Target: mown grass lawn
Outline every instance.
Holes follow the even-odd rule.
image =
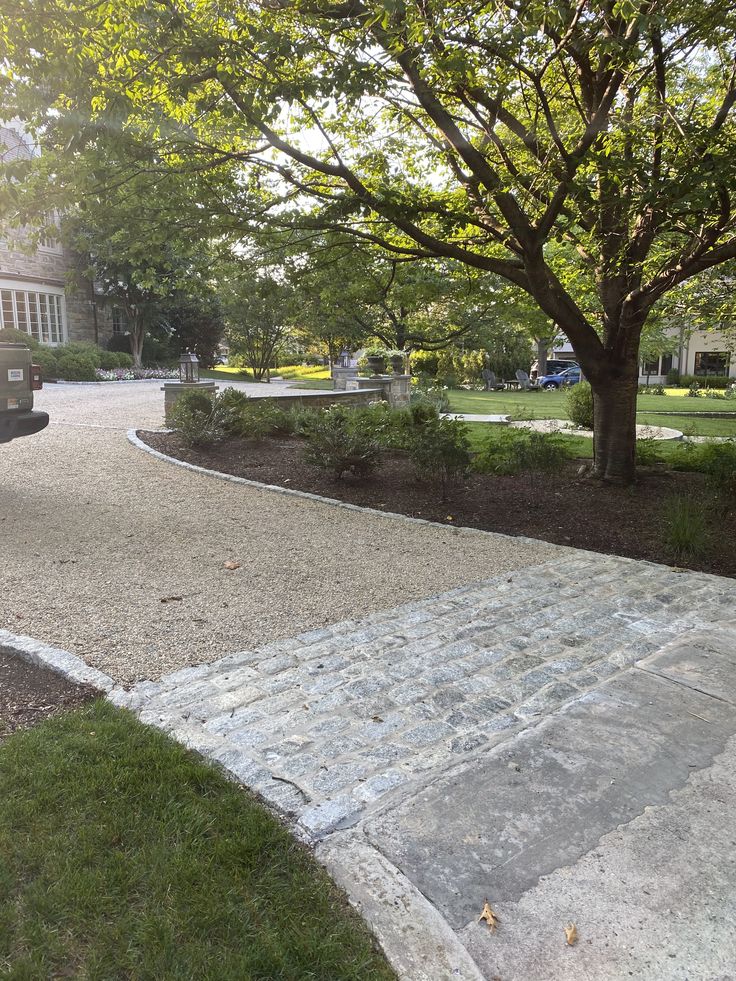
[[[329,368],[318,366],[309,366],[297,365],[273,369],[272,375],[288,379],[294,383],[293,387],[324,390],[332,390],[332,384]],[[203,369],[199,372],[201,377],[219,381],[225,386],[231,381],[254,382],[252,373],[247,370],[228,366],[218,366],[210,369]]]
[[[703,398],[692,398],[679,394],[670,394],[659,396],[643,394],[639,396],[637,406],[637,420],[640,424],[667,426],[685,431],[689,435],[736,436],[736,400],[711,400]],[[454,412],[477,414],[508,414],[514,419],[569,418],[566,402],[566,393],[561,391],[505,392],[481,392],[452,389],[449,393],[450,410]],[[703,419],[693,413],[724,412],[732,415],[734,419]],[[676,416],[660,415],[675,411]]]
[[[172,741],[103,701],[8,738],[0,747],[0,976],[21,980],[53,978],[124,979],[207,979],[229,981],[292,979],[382,981],[395,978],[361,921],[310,855],[252,796]]]

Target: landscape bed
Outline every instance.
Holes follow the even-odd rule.
[[[411,463],[402,452],[386,452],[374,474],[356,480],[346,477],[338,481],[329,473],[304,460],[305,441],[295,436],[257,440],[232,438],[215,445],[191,448],[176,433],[142,432],[137,435],[153,449],[198,466],[252,480],[316,494],[354,504],[448,524],[529,537],[585,549],[689,567],[721,575],[736,576],[736,552],[731,545],[736,533],[736,510],[711,492],[703,474],[671,471],[659,466],[640,467],[637,483],[630,487],[609,486],[579,473],[582,461],[562,458],[555,473],[526,473],[510,476],[471,473],[465,480],[447,485],[445,500],[435,483],[418,479]],[[712,529],[716,529],[700,557],[673,562],[663,543],[663,502],[674,494],[698,501]],[[519,544],[520,549],[534,548],[528,543]]]

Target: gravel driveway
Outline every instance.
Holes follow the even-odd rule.
[[[396,521],[222,481],[158,461],[128,443],[127,428],[156,428],[162,424],[163,398],[158,381],[148,383],[46,386],[36,404],[49,412],[53,423],[41,434],[0,446],[0,530],[3,560],[0,581],[0,626],[68,649],[121,681],[155,678],[173,670],[344,619],[361,616],[506,571],[545,562],[566,550],[544,543],[530,544],[502,536],[479,533],[458,535],[455,530]],[[222,567],[229,558],[242,564],[235,572]],[[238,386],[262,395],[263,386]]]

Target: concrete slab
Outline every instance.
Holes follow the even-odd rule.
[[[648,807],[665,803],[673,790],[683,787],[694,770],[708,766],[736,730],[736,715],[732,707],[705,694],[641,671],[630,672],[601,686],[507,743],[474,760],[473,764],[439,780],[379,818],[368,821],[365,829],[371,842],[419,888],[456,930],[478,917],[486,896],[494,907],[517,901],[544,876],[573,862],[595,847],[601,836],[634,819]]]
[[[659,652],[637,662],[638,667],[736,705],[736,631],[717,631],[690,632],[685,639],[677,640],[667,645]]]

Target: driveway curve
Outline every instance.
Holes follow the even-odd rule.
[[[455,529],[387,519],[219,480],[167,464],[138,450],[126,440],[127,429],[161,427],[164,399],[158,382],[144,383],[46,386],[37,403],[53,420],[44,433],[0,447],[0,531],[3,561],[0,576],[0,626],[63,647],[122,682],[157,678],[171,671],[342,620],[358,618],[503,572],[543,563],[567,551],[559,547],[480,532],[459,535]],[[285,388],[239,385],[251,394],[279,395]],[[227,559],[241,564],[235,571],[223,568]]]

